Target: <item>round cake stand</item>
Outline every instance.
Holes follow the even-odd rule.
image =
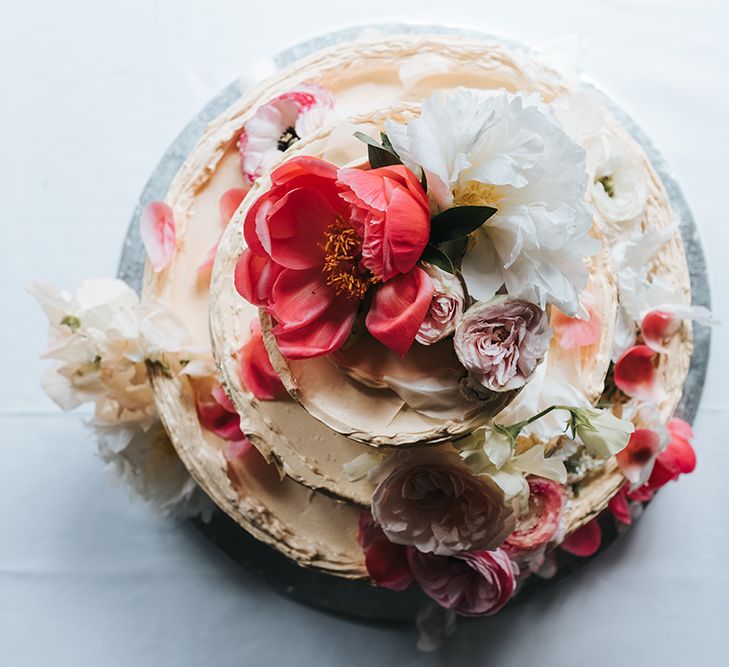
[[[243,566],[270,583],[274,588],[299,601],[335,613],[382,621],[412,621],[427,598],[418,590],[396,592],[371,586],[365,582],[346,580],[301,567],[272,548],[260,543],[223,512],[218,509],[209,522],[193,521],[207,539]],[[217,95],[189,122],[165,153],[146,184],[134,211],[124,243],[117,275],[140,293],[143,281],[145,254],[139,232],[139,216],[145,205],[152,200],[164,199],[174,176],[201,136],[207,124],[225,110],[261,77],[249,73],[236,80]],[[694,220],[678,185],[662,157],[645,134],[626,113],[593,84],[584,83],[643,148],[666,188],[671,205],[679,220],[689,266],[693,304],[710,307],[710,294],[705,259]],[[454,34],[482,40],[497,40],[529,53],[528,48],[496,36],[463,28],[399,23],[389,23],[355,27],[331,32],[293,46],[273,56],[268,63],[270,71],[282,68],[321,49],[355,39],[365,31],[383,34]],[[675,414],[692,423],[698,409],[708,364],[711,330],[707,327],[695,327],[694,332],[694,350],[687,380]],[[549,579],[529,577],[511,604],[555,584],[609,547],[620,536],[611,517],[602,512],[603,541],[600,550],[590,558],[578,558],[561,551],[557,555],[557,574]]]

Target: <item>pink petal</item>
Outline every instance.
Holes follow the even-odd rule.
[[[629,484],[625,483],[620,489],[610,500],[608,504],[608,508],[617,520],[626,525],[632,524],[632,517],[628,500],[628,495]]]
[[[671,312],[658,310],[654,310],[644,316],[641,326],[641,332],[644,343],[653,350],[660,353],[668,352],[665,346],[666,341],[676,333],[680,327],[681,321]]]
[[[655,402],[661,399],[664,394],[663,389],[657,384],[656,361],[656,353],[649,347],[645,345],[637,345],[624,352],[617,361],[614,368],[614,380],[617,387],[625,394],[636,399],[649,402]]]
[[[281,185],[286,184],[295,179],[304,178],[330,179],[333,183],[337,179],[337,167],[329,162],[314,157],[306,156],[297,156],[285,162],[274,170],[271,174],[271,180],[274,185]],[[297,187],[305,184],[296,182]]]
[[[601,542],[601,529],[597,517],[570,534],[560,545],[563,550],[578,557],[588,557],[596,553],[600,546]]]
[[[246,195],[248,190],[239,188],[232,188],[223,193],[219,201],[219,210],[221,223],[223,227],[227,226]]]
[[[382,530],[374,521],[370,512],[363,512],[360,516],[359,523],[358,540],[363,549],[365,556],[365,565],[369,575],[377,585],[394,590],[405,590],[413,584],[413,576],[408,562],[407,549],[404,545],[394,544],[389,541]]]
[[[302,271],[285,269],[281,272],[273,287],[269,311],[281,325],[276,331],[288,331],[308,324],[320,317],[328,310],[336,297],[334,291],[325,284],[320,267],[315,268]]]
[[[197,271],[200,274],[210,271],[213,267],[219,244],[219,239],[210,249],[207,254],[203,262],[198,266]]]
[[[267,257],[257,256],[247,247],[240,256],[235,268],[234,281],[236,289],[241,296],[254,305],[261,306],[268,305],[273,285],[283,269]]]
[[[652,490],[656,490],[670,481],[677,479],[680,474],[692,473],[696,465],[696,454],[689,440],[693,435],[691,428],[684,420],[674,418],[669,421],[668,428],[671,438],[668,447],[658,455],[652,472],[646,486]]]
[[[564,502],[564,490],[561,484],[541,477],[530,476],[528,480],[530,494],[528,511],[518,521],[516,530],[507,538],[502,547],[511,556],[536,549],[548,543],[555,535],[558,530]]]
[[[349,336],[356,317],[359,302],[342,297],[338,297],[322,315],[310,323],[292,330],[274,331],[279,349],[284,356],[290,359],[305,359],[324,355],[334,351],[343,345]]]
[[[240,418],[221,386],[217,385],[212,391],[210,396],[197,396],[196,405],[198,417],[202,426],[222,438],[230,441],[239,440],[244,437],[240,429]]]
[[[639,428],[632,433],[627,446],[616,455],[617,462],[624,477],[634,485],[638,484],[646,466],[652,466],[656,456],[661,448],[661,437],[657,432],[651,429]],[[647,476],[646,470],[646,476],[642,478],[644,482]]]
[[[321,267],[324,252],[323,245],[325,228],[337,221],[337,212],[330,204],[326,196],[317,190],[298,188],[287,193],[273,205],[267,213],[265,223],[269,240],[269,247],[264,246],[273,260],[285,267],[298,270],[316,267]],[[257,222],[260,239],[262,235]]]
[[[376,288],[366,320],[366,326],[371,335],[398,354],[403,357],[410,348],[430,306],[433,295],[433,283],[424,270],[417,266],[408,273],[399,275]]]
[[[243,436],[240,440],[228,441],[224,454],[226,461],[231,462],[242,459],[250,452],[253,446],[246,436]]]
[[[584,305],[588,318],[582,319],[568,317],[553,306],[551,317],[551,324],[558,335],[560,346],[564,349],[589,346],[600,340],[602,329],[600,318],[590,305]]]
[[[257,398],[261,400],[272,400],[284,393],[284,388],[277,374],[272,365],[261,334],[260,328],[254,328],[251,337],[241,348],[239,355],[241,380],[248,390]]]
[[[141,237],[149,260],[153,267],[155,272],[159,272],[168,266],[172,259],[175,248],[175,224],[172,209],[162,201],[152,201],[145,207],[140,217],[140,227]]]

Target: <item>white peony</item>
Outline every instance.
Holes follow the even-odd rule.
[[[436,93],[423,102],[421,116],[404,125],[388,121],[385,128],[397,152],[410,168],[425,170],[432,202],[437,211],[460,205],[492,205],[498,212],[471,236],[461,268],[470,294],[479,300],[489,300],[503,284],[510,294],[541,304],[554,303],[567,315],[575,315],[579,307],[578,293],[585,287],[587,276],[584,258],[597,252],[600,243],[588,236],[592,223],[592,214],[584,199],[587,187],[584,150],[571,140],[537,97],[461,89],[447,94]]]

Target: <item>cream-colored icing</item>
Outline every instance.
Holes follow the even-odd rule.
[[[217,197],[226,189],[241,186],[237,153],[233,145],[243,123],[259,104],[303,81],[316,80],[333,90],[341,114],[361,113],[402,100],[418,100],[435,90],[460,85],[491,87],[503,86],[510,90],[540,90],[548,100],[568,88],[550,70],[511,55],[497,44],[469,43],[459,38],[387,38],[366,44],[352,44],[318,53],[256,87],[215,120],[174,180],[168,198],[176,213],[178,248],[172,267],[158,276],[148,271],[146,296],[160,296],[181,315],[201,343],[206,343],[207,293],[195,270],[218,235]],[[332,432],[289,400],[266,403],[240,402],[244,425],[263,452],[278,462],[283,471],[306,484],[365,505],[372,490],[366,482],[348,483],[340,467],[368,448]],[[275,545],[285,530],[267,533],[266,526],[279,524],[265,510],[275,499],[261,496],[258,511],[251,514],[234,501],[226,500],[231,486],[220,462],[191,427],[195,409],[182,391],[165,391],[165,382],[155,382],[162,411],[168,415],[168,429],[179,432],[174,442],[192,473],[226,510],[251,531],[266,534]],[[671,379],[671,391],[661,410],[670,414],[678,397],[688,363],[687,343],[691,330],[686,326],[674,346],[677,354],[661,365],[661,372]],[[671,215],[660,182],[646,162],[652,183],[644,224],[664,226]],[[688,284],[680,238],[675,239],[657,261],[657,270],[675,274],[680,284]],[[285,522],[294,535],[311,544],[317,521],[287,514]],[[239,343],[245,338],[245,322],[254,314],[252,308],[239,299],[230,312],[240,325]],[[439,61],[433,72],[422,75],[422,60],[432,57]],[[289,549],[281,542],[280,549],[300,562],[306,549]],[[411,87],[404,87],[398,66],[413,61],[412,72],[402,77]],[[354,518],[341,517],[339,524],[351,537]],[[337,505],[318,494],[312,496],[321,499],[322,513]],[[330,569],[326,559],[340,560],[330,553],[316,563]],[[328,146],[327,159],[335,159],[339,146]],[[356,551],[350,539],[345,550]],[[612,131],[624,133],[616,124]],[[443,58],[449,63],[450,70],[444,67]]]

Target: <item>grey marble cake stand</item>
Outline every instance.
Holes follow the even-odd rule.
[[[347,581],[301,567],[271,548],[257,541],[221,511],[217,511],[210,522],[194,522],[202,534],[240,564],[269,582],[278,590],[302,602],[333,612],[366,619],[388,621],[411,621],[426,599],[420,591],[395,592],[373,587],[363,582]],[[244,75],[215,96],[186,126],[163,156],[147,183],[132,216],[117,274],[140,293],[142,284],[145,256],[138,225],[140,212],[149,201],[164,198],[175,174],[202,134],[207,124],[229,106],[257,81],[253,75]],[[710,307],[710,295],[705,259],[694,220],[678,185],[661,156],[644,133],[625,112],[595,86],[585,83],[643,147],[666,187],[672,207],[679,220],[689,264],[693,303]],[[365,28],[387,34],[455,34],[478,39],[503,39],[489,34],[453,27],[393,23],[354,27],[326,34],[293,46],[272,57],[270,65],[277,70],[320,49],[355,39]],[[711,332],[707,327],[694,327],[695,347],[686,384],[676,414],[692,423],[698,409],[708,364]],[[531,577],[511,604],[537,591],[553,585],[591,559],[578,559],[560,551],[557,576],[548,580]],[[598,554],[609,546],[618,536],[612,521],[604,520],[603,543]],[[530,52],[528,48],[512,43],[515,48]]]

